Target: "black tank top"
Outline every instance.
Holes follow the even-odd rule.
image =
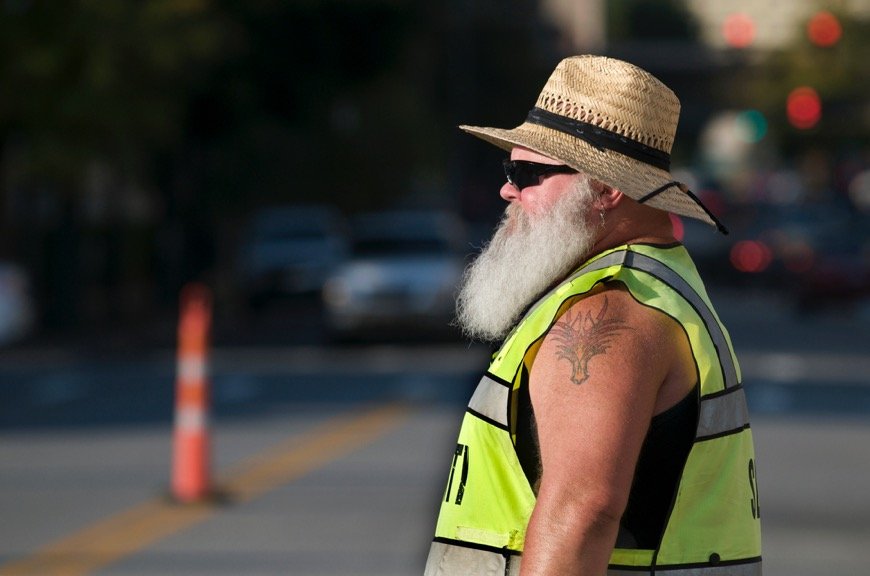
[[[656,549],[662,535],[686,459],[692,446],[697,426],[698,410],[698,386],[674,406],[652,418],[648,432],[640,453],[626,509],[621,520],[617,547],[627,548]],[[534,415],[528,393],[528,386],[524,384],[518,397],[518,413],[516,439],[516,450],[520,463],[533,490],[537,494],[541,468]],[[528,383],[528,375],[524,366],[522,376]]]

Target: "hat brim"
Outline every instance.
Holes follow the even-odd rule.
[[[559,161],[577,170],[581,171],[637,200],[675,180],[669,172],[644,163],[609,149],[600,149],[580,139],[547,127],[527,122],[513,129],[506,129],[461,125],[460,129],[509,152],[516,146],[521,146]],[[722,226],[688,189],[686,185],[678,182],[676,186],[672,186],[647,200],[646,205],[672,213],[700,220],[724,231]]]

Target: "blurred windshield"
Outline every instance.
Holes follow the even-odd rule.
[[[450,252],[450,247],[443,239],[435,238],[417,238],[382,237],[362,239],[354,243],[353,254],[360,256],[381,256],[404,255],[438,255]]]
[[[457,222],[448,215],[438,213],[416,212],[384,212],[360,216],[354,221],[353,234],[353,255],[361,257],[409,256],[442,256],[455,253],[461,233]]]
[[[337,228],[335,217],[326,210],[299,208],[290,208],[286,209],[275,209],[263,212],[253,221],[253,234],[256,240],[263,241],[302,240],[321,238],[334,232]]]

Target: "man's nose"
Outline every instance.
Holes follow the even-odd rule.
[[[506,181],[500,190],[500,196],[506,201],[511,202],[519,199],[520,195],[520,192],[518,188],[512,184]]]

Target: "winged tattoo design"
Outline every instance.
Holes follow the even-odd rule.
[[[571,381],[578,385],[582,384],[589,378],[588,365],[593,357],[605,353],[612,343],[615,336],[621,331],[627,329],[627,325],[621,319],[605,318],[608,306],[608,301],[605,295],[602,307],[594,318],[591,311],[584,313],[578,310],[573,313],[569,310],[551,329],[551,333],[557,345],[557,357],[568,361],[572,367]]]

